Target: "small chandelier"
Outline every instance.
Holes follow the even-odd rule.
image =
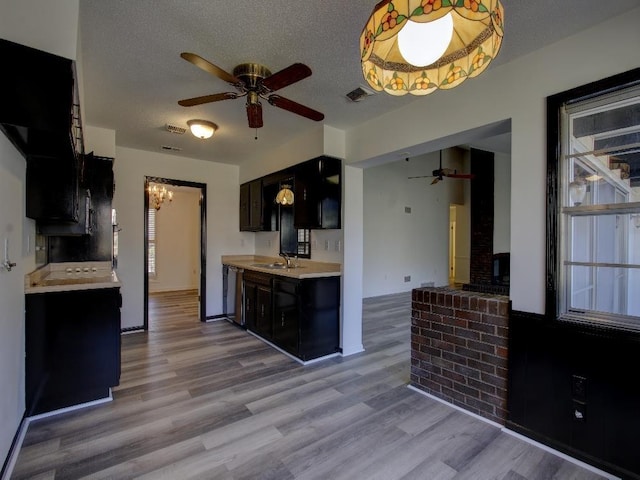
[[[207,139],[213,136],[218,127],[217,125],[212,122],[205,120],[201,120],[195,119],[187,121],[187,125],[188,125],[192,134],[198,138],[203,139]]]
[[[275,203],[285,206],[293,205],[294,201],[294,192],[290,189],[290,185],[282,185],[280,190],[276,196]]]
[[[164,186],[161,187],[157,185],[150,185],[148,189],[149,197],[149,202],[153,207],[156,211],[160,209],[162,204],[164,203],[167,198],[170,203],[173,198],[173,191],[167,190],[168,189]]]
[[[438,89],[450,89],[460,84],[468,78],[477,76],[485,70],[498,53],[502,42],[504,13],[500,0],[383,0],[376,5],[362,32],[360,39],[361,64],[364,77],[370,86],[376,90],[399,96],[409,93],[415,95],[426,95]]]

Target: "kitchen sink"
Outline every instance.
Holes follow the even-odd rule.
[[[292,265],[291,267],[287,267],[285,263],[277,262],[273,263],[258,263],[252,264],[252,266],[261,268],[270,269],[277,269],[298,268],[304,268],[303,266],[297,265]]]

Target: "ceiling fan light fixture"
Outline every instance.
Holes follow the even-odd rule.
[[[384,91],[392,95],[399,96],[409,93],[415,95],[426,95],[438,89],[450,89],[483,72],[497,55],[500,49],[504,32],[504,11],[500,0],[438,1],[428,0],[383,0],[376,5],[360,35],[361,67],[365,80],[376,91]],[[431,36],[432,40],[424,40],[424,33]]]
[[[249,127],[257,129],[263,126],[261,98],[267,99],[268,103],[282,109],[315,121],[321,121],[325,118],[322,113],[298,103],[275,94],[274,92],[306,78],[312,74],[311,69],[306,65],[299,63],[295,63],[273,74],[265,67],[259,64],[251,63],[242,64],[235,67],[232,75],[196,54],[187,52],[182,52],[181,57],[201,69],[231,84],[239,92],[226,92],[185,99],[178,101],[179,105],[188,107],[247,96],[246,107]]]
[[[215,123],[206,120],[194,119],[188,121],[187,124],[189,127],[192,134],[198,138],[203,139],[207,139],[213,136],[218,127]]]

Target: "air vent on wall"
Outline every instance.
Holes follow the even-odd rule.
[[[172,133],[179,134],[183,134],[186,132],[186,128],[170,124],[166,124],[166,130]]]
[[[177,151],[181,151],[182,149],[180,148],[167,145],[162,145],[161,148],[162,150]]]
[[[375,94],[375,92],[369,89],[362,86],[359,87],[350,92],[346,94],[347,98],[354,102],[358,102],[367,97]]]

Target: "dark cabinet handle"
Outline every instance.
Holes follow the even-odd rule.
[[[281,314],[281,327],[284,327],[285,316],[283,311]]]
[[[262,304],[261,307],[261,316],[264,317],[264,304]]]

